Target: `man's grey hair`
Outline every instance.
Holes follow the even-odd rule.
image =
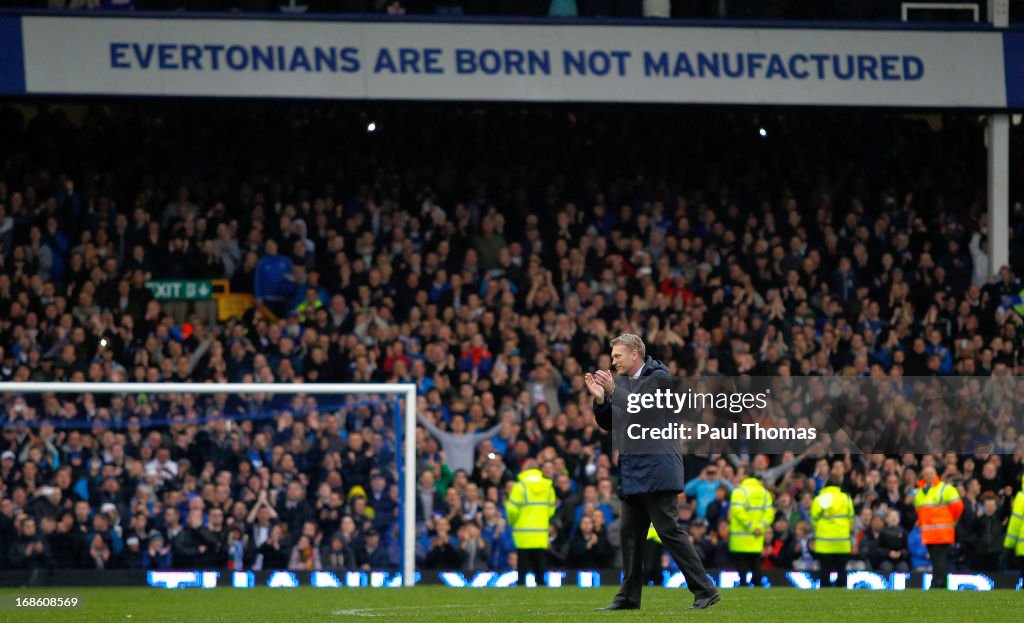
[[[623,334],[611,340],[610,344],[613,348],[617,345],[621,344],[627,346],[629,349],[637,352],[641,360],[646,360],[646,350],[643,340],[638,336],[634,334]]]

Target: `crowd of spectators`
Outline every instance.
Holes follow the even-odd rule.
[[[159,11],[250,12],[305,12],[319,14],[364,14],[465,16],[486,17],[651,18],[701,19],[870,20],[896,21],[901,19],[901,2],[897,0],[858,0],[815,2],[792,0],[445,0],[118,0],[4,0],[0,5],[27,8]],[[985,21],[988,8],[984,2],[959,3],[958,11],[941,11],[928,7],[913,14],[913,18],[931,21],[970,21],[972,15],[963,5],[976,5],[980,21]],[[1020,0],[1011,0],[1011,13],[1015,18],[1020,8]]]
[[[1001,371],[1024,377],[1019,316],[1006,302],[1021,289],[1023,213],[1015,209],[1010,225],[1012,265],[987,279],[982,134],[975,118],[808,111],[791,114],[651,108],[631,110],[243,104],[134,102],[0,107],[0,381],[411,382],[417,384],[417,560],[424,568],[509,569],[516,564],[504,511],[505,493],[526,460],[535,460],[558,491],[551,550],[558,564],[570,567],[617,566],[617,472],[609,437],[596,427],[582,372],[608,366],[608,339],[627,331],[645,336],[647,351],[679,375],[986,375]],[[0,412],[0,568],[81,568],[388,569],[400,561],[394,404],[378,395],[330,399],[311,389],[304,395],[6,394]],[[769,567],[804,568],[810,564],[808,509],[814,491],[838,471],[858,505],[857,559],[870,568],[924,568],[909,500],[921,465],[932,461],[968,500],[956,561],[965,568],[999,565],[996,544],[1024,466],[1020,411],[973,454],[813,456],[690,456],[680,522],[688,527],[709,567],[727,567],[728,490],[748,473],[767,474],[779,510],[764,554]],[[253,292],[261,304],[241,317],[210,325],[195,314],[173,315],[146,288],[147,279],[225,278],[234,292]]]

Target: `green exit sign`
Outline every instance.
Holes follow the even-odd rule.
[[[155,280],[146,282],[146,286],[150,289],[156,300],[208,300],[212,298],[213,288],[210,280]]]

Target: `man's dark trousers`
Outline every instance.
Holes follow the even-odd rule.
[[[519,586],[526,586],[526,574],[533,573],[538,586],[544,585],[545,581],[545,575],[547,571],[547,549],[517,549],[517,555],[519,575]]]
[[[845,554],[818,554],[821,575],[820,584],[821,588],[831,587],[840,588],[847,588],[848,582],[848,574],[846,568],[850,555]],[[830,577],[832,572],[836,572],[837,576],[836,583],[832,585]]]
[[[647,533],[652,522],[664,546],[671,554],[683,574],[690,591],[694,593],[696,600],[713,596],[716,592],[688,535],[680,531],[677,524],[678,504],[676,492],[667,491],[635,494],[622,499],[621,544],[622,550],[624,578],[619,592],[613,602],[640,607],[642,588],[645,582],[643,565]]]
[[[940,589],[947,589],[948,557],[950,548],[950,544],[932,544],[927,546],[933,569],[933,575],[931,584],[931,588]]]
[[[737,552],[731,552],[731,556],[735,564],[740,576],[740,585],[747,586],[747,574],[751,574],[751,586],[758,587],[762,585],[762,569],[761,558],[762,554],[757,553]]]

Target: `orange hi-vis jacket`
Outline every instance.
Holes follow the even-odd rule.
[[[955,525],[963,512],[963,503],[955,486],[943,482],[937,477],[934,482],[926,486],[924,480],[918,481],[918,488],[914,499],[914,503],[920,525],[923,545],[941,544],[953,544],[955,540]]]

